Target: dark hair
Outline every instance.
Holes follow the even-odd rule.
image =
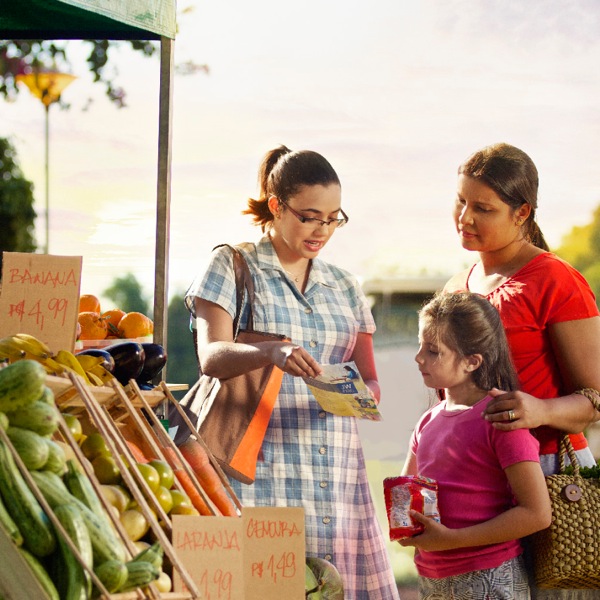
[[[511,392],[519,388],[518,378],[512,359],[505,331],[497,309],[484,297],[471,292],[439,293],[419,311],[419,320],[422,329],[433,334],[441,342],[461,357],[465,357],[479,353],[483,359],[479,368],[473,372],[473,381],[480,389],[488,390],[494,387]]]
[[[480,180],[493,190],[505,203],[515,210],[527,202],[531,208],[531,213],[523,225],[526,238],[537,247],[547,251],[549,248],[535,219],[535,212],[537,207],[539,180],[537,168],[530,157],[523,151],[511,145],[504,143],[498,143],[483,148],[475,152],[460,165],[458,173]]]
[[[323,156],[316,152],[307,150],[293,151],[282,145],[266,153],[259,168],[258,179],[260,195],[257,200],[250,198],[248,202],[248,208],[242,213],[252,215],[254,224],[260,225],[263,231],[272,224],[273,216],[268,207],[268,198],[275,195],[282,203],[286,201],[304,186],[320,185],[327,186],[333,184],[341,185],[339,178],[332,166]]]

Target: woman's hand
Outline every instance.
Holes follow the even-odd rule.
[[[546,402],[521,391],[506,392],[495,388],[487,392],[494,398],[488,404],[482,416],[498,430],[533,429],[546,424],[545,418],[548,406]]]
[[[270,349],[271,361],[284,372],[296,377],[317,377],[322,371],[318,362],[302,347],[290,342],[273,342]]]
[[[417,511],[411,510],[410,515],[413,520],[423,524],[425,529],[422,533],[412,537],[401,540],[398,542],[401,546],[408,547],[413,547],[428,551],[435,551],[448,550],[457,547],[456,534],[459,530],[450,529],[441,524],[429,517],[426,517]]]

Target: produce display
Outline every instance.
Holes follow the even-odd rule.
[[[62,349],[54,354],[44,342],[29,334],[19,333],[0,339],[0,362],[14,363],[26,359],[33,360],[41,364],[47,374],[61,376],[76,373],[90,386],[107,386],[114,379],[125,387],[132,378],[145,389],[152,389],[152,380],[159,375],[167,361],[167,353],[162,345],[150,342],[118,341],[101,349],[93,348],[85,349],[74,353],[67,349]]]
[[[63,349],[55,352],[33,335],[18,333],[0,339],[0,530],[50,600],[84,600],[142,591],[140,597],[166,598],[172,587],[173,570],[179,571],[183,583],[196,599],[195,584],[176,556],[170,541],[172,515],[240,517],[242,508],[226,477],[202,441],[192,434],[184,444],[176,447],[143,395],[157,402],[170,398],[175,403],[165,384],[152,385],[166,364],[168,354],[160,344],[123,338],[151,331],[145,316],[113,309],[101,313],[98,299],[89,295],[82,297],[80,314],[94,313],[93,322],[107,328],[106,336],[115,342],[81,350]],[[343,600],[343,586],[336,568],[326,560],[306,558],[305,597],[310,600]],[[135,324],[116,331],[121,322]]]
[[[51,599],[90,598],[94,584],[91,574],[101,567],[99,581],[110,582],[111,592],[132,590],[158,580],[162,573],[162,549],[154,544],[152,554],[146,549],[132,555],[117,534],[91,483],[72,458],[68,458],[60,442],[53,440],[59,429],[60,414],[54,403],[54,397],[45,384],[46,372],[39,362],[24,359],[0,369],[0,403],[2,432],[0,442],[0,521]],[[53,513],[53,520],[28,482],[29,477]],[[70,538],[79,555],[79,561],[65,538]]]
[[[153,321],[147,316],[142,313],[134,311],[128,313],[118,308],[102,311],[100,300],[94,294],[82,294],[79,301],[78,330],[77,339],[86,340],[99,340],[125,338],[143,338],[153,334],[154,329]]]

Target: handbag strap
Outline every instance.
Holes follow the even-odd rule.
[[[574,471],[575,476],[579,474],[580,464],[568,434],[564,434],[559,441],[559,465],[561,474],[565,469],[565,454],[568,454]],[[596,390],[592,388],[583,388],[573,392],[576,394],[585,396],[591,403],[596,410],[600,412],[600,393]]]
[[[244,296],[247,295],[247,301],[249,309],[246,331],[254,331],[253,315],[254,293],[254,284],[252,276],[246,260],[238,247],[227,244],[219,244],[213,250],[221,246],[226,246],[231,249],[233,257],[233,262],[236,285],[236,314],[233,322],[234,338],[234,342],[237,337],[240,329],[240,324],[242,309],[244,302]]]

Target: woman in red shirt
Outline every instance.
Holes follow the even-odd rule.
[[[468,290],[484,295],[498,309],[504,325],[521,386],[519,391],[495,394],[495,399],[488,404],[484,417],[500,430],[531,429],[540,442],[540,458],[545,474],[558,472],[558,441],[563,432],[569,433],[582,466],[590,466],[596,463],[582,432],[600,416],[588,399],[575,391],[584,388],[600,389],[600,318],[594,295],[583,276],[567,263],[551,253],[535,220],[538,185],[538,171],[528,155],[511,145],[500,143],[481,149],[470,156],[459,168],[454,214],[455,225],[463,247],[479,254],[479,260],[470,268],[452,278],[445,286],[446,291]],[[562,598],[560,590],[534,590],[532,598]],[[564,598],[590,598],[586,591],[567,591]]]

